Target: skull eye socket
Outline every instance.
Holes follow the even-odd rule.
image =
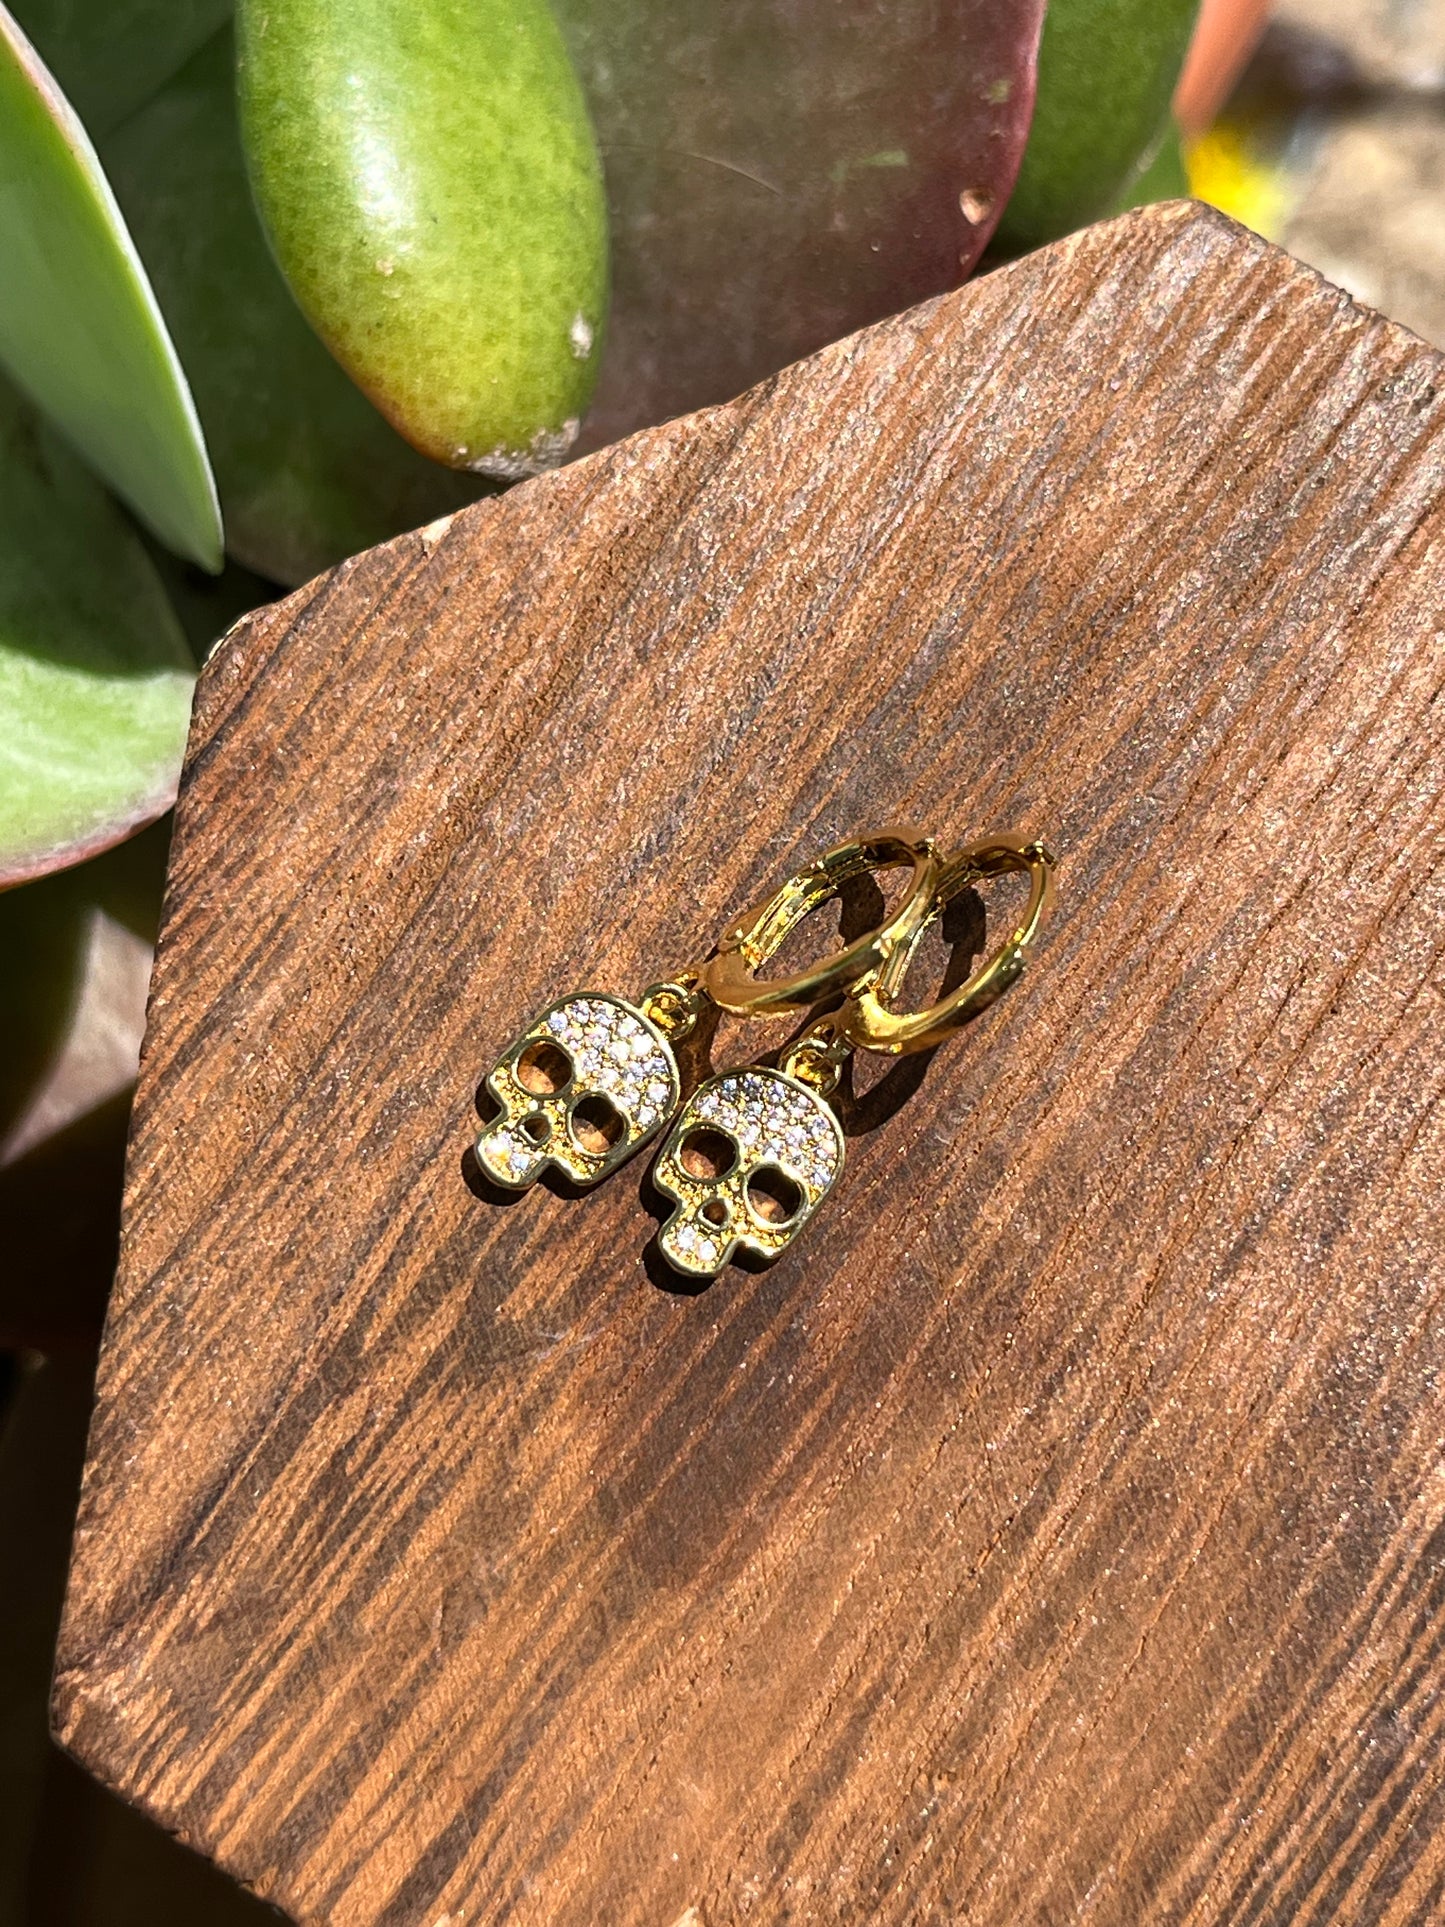
[[[591,1093],[583,1098],[573,1107],[568,1120],[569,1132],[577,1146],[588,1155],[603,1156],[621,1141],[626,1127],[622,1115],[606,1096],[600,1093]]]
[[[755,1217],[770,1228],[776,1229],[791,1223],[799,1214],[805,1201],[803,1189],[778,1166],[762,1165],[749,1176],[746,1187],[746,1203]]]
[[[684,1136],[678,1151],[678,1159],[683,1169],[690,1177],[705,1182],[717,1181],[727,1175],[737,1164],[737,1149],[731,1138],[718,1130],[706,1127],[695,1127]]]
[[[573,1064],[566,1051],[550,1040],[540,1039],[532,1042],[518,1057],[515,1068],[516,1079],[529,1094],[542,1096],[553,1095],[566,1087],[573,1075]]]

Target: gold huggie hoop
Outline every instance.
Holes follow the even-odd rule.
[[[874,979],[853,993],[835,1019],[836,1030],[854,1046],[882,1054],[901,1055],[934,1047],[983,1011],[1023,974],[1027,951],[1052,900],[1053,858],[1042,842],[1005,834],[962,850],[947,862],[926,916],[903,944],[893,950]],[[902,987],[922,934],[956,896],[976,882],[1010,873],[1028,873],[1031,893],[1022,918],[997,950],[961,986],[923,1011],[897,1013],[889,1007]]]
[[[943,880],[944,864],[933,842],[901,830],[889,830],[840,844],[786,882],[731,926],[699,974],[700,987],[717,1006],[734,1013],[759,1016],[794,1014],[882,969],[901,947],[911,946],[928,920],[933,899]],[[873,870],[911,865],[914,872],[908,894],[898,910],[874,930],[807,969],[776,979],[760,980],[752,974],[771,957],[806,916],[840,891],[846,883]]]
[[[839,1116],[828,1101],[855,1046],[895,1054],[930,1047],[992,1002],[1022,972],[1024,956],[1050,900],[1052,859],[1043,844],[1003,835],[981,842],[943,864],[915,864],[915,886],[931,877],[921,916],[913,895],[886,928],[843,954],[856,966],[859,955],[879,957],[870,974],[855,980],[842,1006],[817,1017],[783,1054],[776,1069],[759,1062],[711,1077],[692,1094],[672,1124],[653,1167],[653,1183],[673,1207],[658,1233],[658,1250],[671,1267],[690,1278],[713,1278],[739,1249],[768,1262],[780,1255],[816,1212],[842,1174],[847,1148]],[[896,1013],[887,1007],[900,990],[922,934],[962,890],[978,880],[1015,871],[1028,872],[1032,887],[1024,916],[993,956],[964,985],[923,1012]],[[803,877],[795,878],[730,935],[730,956],[740,959],[744,982],[755,995],[799,994],[794,979],[758,986],[745,977],[749,941],[762,960],[804,911],[827,895],[827,865],[872,866],[902,846],[896,837],[886,853],[879,838],[844,846]],[[820,973],[807,973],[806,991],[817,992]],[[731,977],[721,988],[736,994]]]

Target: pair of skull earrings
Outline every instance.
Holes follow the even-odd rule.
[[[931,840],[889,830],[841,844],[799,872],[729,929],[711,959],[647,989],[635,1003],[601,991],[580,991],[549,1005],[513,1040],[485,1080],[498,1111],[474,1146],[481,1169],[503,1188],[525,1190],[550,1166],[581,1188],[599,1183],[671,1123],[653,1169],[654,1182],[673,1207],[658,1235],[659,1250],[674,1269],[694,1279],[714,1277],[740,1248],[766,1262],[788,1247],[838,1180],[845,1159],[844,1135],[830,1099],[854,1048],[894,1056],[932,1048],[993,1002],[1018,976],[1051,897],[1052,859],[1042,843],[1004,834],[945,857]],[[920,942],[951,902],[980,881],[1014,871],[1029,876],[1029,898],[1017,926],[968,979],[925,1010],[901,1011],[894,1007]],[[676,1048],[695,1028],[709,1002],[726,1012],[755,1016],[798,1016],[842,992],[842,1004],[813,1021],[781,1054],[776,1068],[758,1062],[707,1078],[684,1103]],[[906,896],[877,927],[806,970],[765,981],[756,975],[806,917],[863,875],[900,866],[912,869]]]

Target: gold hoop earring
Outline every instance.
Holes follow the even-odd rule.
[[[843,842],[785,883],[731,926],[700,973],[700,986],[718,1007],[740,1015],[798,1014],[882,968],[899,947],[915,942],[942,875],[942,859],[934,844],[898,829]],[[772,980],[760,980],[753,974],[771,958],[801,921],[861,875],[899,866],[912,866],[909,889],[896,911],[872,931],[805,970]]]
[[[739,1249],[770,1262],[790,1245],[838,1181],[846,1158],[842,1125],[830,1101],[850,1053],[859,1048],[891,1055],[934,1047],[997,999],[1022,973],[1025,956],[1051,900],[1053,859],[1041,843],[1002,835],[966,849],[943,866],[921,918],[910,913],[906,935],[889,947],[871,976],[850,991],[841,1009],[818,1018],[783,1054],[777,1069],[757,1063],[710,1078],[687,1100],[659,1151],[651,1175],[673,1208],[658,1233],[659,1250],[675,1271],[696,1279],[714,1278]],[[1030,900],[1021,920],[986,963],[955,991],[924,1011],[898,1014],[889,1008],[925,931],[964,889],[986,878],[1022,869],[1031,876]]]
[[[852,1046],[893,1056],[933,1048],[989,1007],[1023,974],[1028,951],[1052,902],[1054,860],[1043,842],[1003,834],[966,848],[948,861],[928,913],[904,943],[895,948],[876,974],[851,992],[842,1014],[841,1030]],[[1030,897],[1018,923],[991,956],[954,991],[922,1011],[900,1013],[892,1009],[922,937],[953,900],[976,883],[1011,873],[1025,873],[1030,879]]]

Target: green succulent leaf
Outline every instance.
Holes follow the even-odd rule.
[[[508,479],[554,466],[570,449],[596,378],[607,299],[608,245],[602,170],[583,93],[546,0],[240,0],[236,15],[242,133],[258,206],[278,260],[304,312],[345,369],[415,448],[451,465]]]
[[[1140,165],[1153,152],[1189,42],[1200,0],[1049,0],[1040,47],[1035,114],[1019,175],[996,236],[1001,252],[1017,252],[1043,244],[1106,214],[1126,192]]]
[[[84,465],[6,384],[0,384],[0,716],[0,887],[62,868],[120,840],[160,815],[173,799],[186,735],[194,677],[193,660],[158,575],[134,528]]]
[[[1147,153],[1107,211],[1111,214],[1169,199],[1189,198],[1191,190],[1179,130],[1171,118],[1153,150]]]
[[[104,163],[188,369],[220,489],[229,554],[272,580],[294,585],[362,549],[457,509],[491,486],[425,459],[404,441],[340,368],[302,316],[270,253],[251,199],[237,121],[232,35],[225,27],[101,147]]]
[[[216,492],[194,404],[156,301],[94,150],[77,116],[8,11],[0,4],[0,250],[6,264],[0,278],[0,358],[18,383],[164,543],[207,569],[220,567],[222,536]]]
[[[98,139],[142,105],[231,17],[231,0],[18,0],[13,12],[93,137]]]

